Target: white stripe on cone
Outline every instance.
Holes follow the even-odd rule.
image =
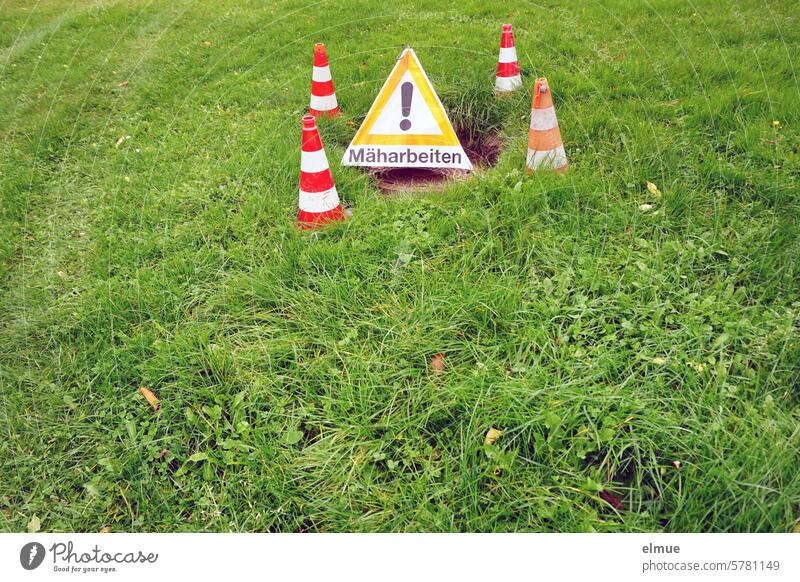
[[[521,75],[517,75],[512,77],[496,77],[496,81],[495,86],[496,90],[501,91],[511,91],[522,86]]]
[[[340,203],[337,191],[335,186],[323,192],[311,193],[306,192],[299,190],[299,209],[306,212],[313,213],[322,213],[330,211],[338,207]]]
[[[317,173],[325,170],[329,168],[329,166],[324,149],[322,149],[315,151],[303,151],[301,158],[301,171],[305,173]]]
[[[528,149],[526,163],[528,167],[534,170],[541,168],[556,169],[563,167],[567,164],[567,160],[565,151],[563,145],[550,150],[538,151]]]
[[[321,96],[311,95],[310,104],[310,108],[317,111],[329,111],[335,109],[337,106],[337,101],[335,93],[328,96]]]
[[[320,67],[314,66],[312,72],[312,80],[316,82],[324,82],[331,81],[332,77],[329,66]]]
[[[558,126],[557,118],[554,107],[549,107],[542,109],[532,109],[530,129],[537,130],[547,130],[552,129]]]
[[[517,57],[515,47],[501,47],[498,60],[499,63],[510,63],[517,62]]]

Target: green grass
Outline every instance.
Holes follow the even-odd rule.
[[[432,0],[391,5],[373,0],[333,3],[156,0],[0,0],[0,531],[111,529],[113,531],[790,531],[800,522],[800,194],[800,84],[797,73],[800,26],[794,0],[517,2],[495,9],[475,0],[444,6]],[[455,120],[501,128],[507,144],[498,165],[440,194],[385,200],[359,169],[339,167],[340,157],[403,46],[413,46]],[[340,194],[355,212],[347,223],[311,233],[295,229],[301,116],[307,105],[313,42],[326,42],[343,115],[320,128]],[[551,81],[571,168],[566,176],[523,174],[531,82],[544,73]],[[498,103],[490,95],[502,22],[513,21],[526,89]],[[161,409],[154,414],[137,390],[147,385],[161,398]],[[438,352],[446,353],[446,372],[433,375],[428,362]],[[599,498],[609,490],[626,504],[620,512]],[[504,431],[494,445],[483,446],[490,427]],[[664,196],[651,196],[645,182],[656,182]]]

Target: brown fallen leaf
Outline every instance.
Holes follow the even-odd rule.
[[[441,374],[444,370],[446,366],[445,360],[445,356],[443,353],[439,353],[432,357],[431,362],[431,368],[435,374]]]
[[[159,407],[159,400],[152,391],[145,387],[140,387],[139,391],[142,392],[141,393],[152,407],[154,411],[158,411]]]
[[[485,436],[484,443],[486,445],[493,445],[503,433],[498,429],[491,427],[487,432]]]
[[[601,499],[616,509],[622,512],[625,508],[621,500],[613,494],[604,490],[600,491],[599,495]]]
[[[103,526],[99,531],[99,533],[111,533],[111,528],[108,526]]]

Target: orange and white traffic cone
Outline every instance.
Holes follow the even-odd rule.
[[[560,172],[566,172],[568,164],[552,99],[550,87],[546,78],[538,78],[535,83],[532,102],[531,121],[529,131],[526,165],[529,173],[535,170],[544,169],[550,169]]]
[[[328,162],[316,124],[315,118],[311,115],[305,115],[303,119],[303,126],[301,152],[301,164],[299,188],[299,201],[298,224],[303,228],[311,228],[330,222],[344,219],[344,214],[330,170]]]
[[[495,89],[499,92],[510,92],[520,87],[522,83],[519,66],[517,58],[513,33],[511,24],[504,24],[501,38],[500,49],[497,67]]]
[[[316,43],[314,49],[314,58],[312,76],[310,106],[309,113],[316,117],[326,116],[331,117],[338,115],[340,111],[338,105],[324,44],[322,43]]]

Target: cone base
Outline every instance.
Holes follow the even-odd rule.
[[[550,171],[561,174],[565,174],[569,167],[568,163],[564,165],[557,168],[542,167],[535,169],[526,166],[526,171],[529,176],[535,172]]]
[[[496,77],[495,90],[499,93],[505,93],[514,91],[523,86],[520,74],[512,77]]]
[[[320,227],[327,223],[345,220],[345,214],[341,204],[335,208],[326,212],[316,213],[308,212],[303,210],[299,210],[298,215],[298,226],[302,229],[311,229]]]
[[[338,116],[340,113],[340,109],[337,105],[337,107],[331,110],[324,111],[318,110],[311,108],[309,110],[309,114],[317,118],[325,117],[332,118]]]

